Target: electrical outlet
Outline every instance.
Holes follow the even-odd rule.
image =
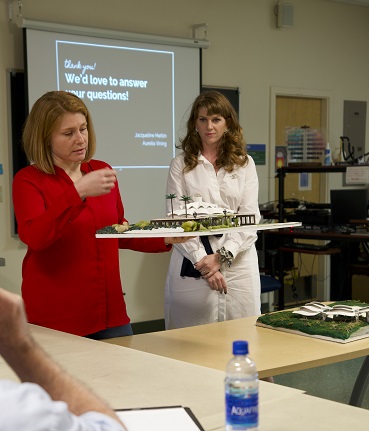
[[[0,266],[5,266],[5,258],[0,258]]]

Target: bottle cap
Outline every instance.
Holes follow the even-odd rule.
[[[236,355],[243,355],[248,354],[248,342],[243,340],[233,341],[233,354]]]

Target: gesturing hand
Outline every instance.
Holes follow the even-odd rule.
[[[85,175],[74,184],[77,191],[82,199],[83,199],[89,196],[98,196],[108,194],[113,189],[116,182],[117,181],[116,176],[117,175],[116,171],[109,168],[104,168],[94,171],[90,172]]]

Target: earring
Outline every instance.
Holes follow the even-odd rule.
[[[195,129],[195,130],[198,134],[198,129],[196,128]]]

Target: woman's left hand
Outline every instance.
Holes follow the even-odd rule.
[[[194,265],[195,269],[196,269],[201,273],[202,277],[207,279],[209,278],[219,271],[221,265],[218,259],[218,255],[216,254],[211,254],[206,256],[205,256],[199,261]]]

